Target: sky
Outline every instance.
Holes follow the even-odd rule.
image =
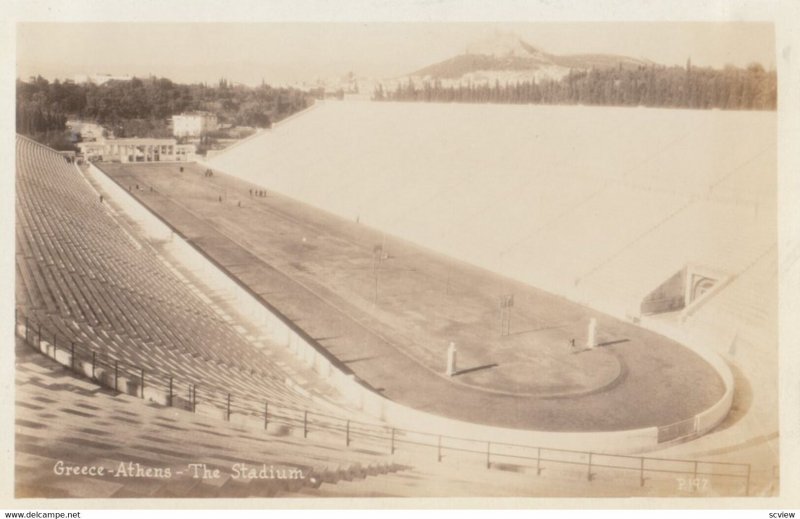
[[[70,78],[77,74],[107,73],[112,75],[163,76],[179,82],[215,81],[222,77],[237,82],[253,85],[262,82],[281,84],[342,76],[351,71],[360,76],[382,79],[400,76],[464,52],[469,44],[499,31],[515,33],[528,43],[552,54],[607,53],[648,59],[666,65],[683,65],[689,57],[694,65],[720,67],[728,63],[741,66],[757,61],[769,69],[775,65],[775,46],[772,23],[657,22],[547,23],[131,23],[70,23],[26,22],[17,24],[17,76],[24,79],[39,74],[49,79]]]

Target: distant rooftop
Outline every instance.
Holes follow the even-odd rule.
[[[178,116],[216,116],[214,113],[206,111],[190,111],[188,112],[183,112],[179,114],[174,114],[173,117]]]
[[[93,74],[78,74],[74,76],[74,81],[77,83],[92,83],[97,85],[101,85],[109,81],[129,81],[133,79],[133,77],[129,75]]]
[[[165,138],[161,139],[157,138],[135,138],[106,139],[105,144],[137,145],[164,145],[175,144],[176,140],[173,138]],[[88,144],[94,144],[93,142]]]

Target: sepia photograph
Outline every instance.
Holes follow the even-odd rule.
[[[13,242],[13,355],[10,455],[14,500],[125,499],[129,507],[165,497],[192,507],[227,497],[325,503],[332,498],[401,499],[518,498],[682,498],[680,507],[707,498],[790,498],[781,487],[781,461],[780,262],[798,258],[780,239],[780,55],[774,22],[731,19],[717,21],[313,21],[18,21],[14,23],[13,120]]]

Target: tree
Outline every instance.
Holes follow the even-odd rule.
[[[424,83],[420,91],[411,79],[397,85],[393,91],[384,91],[380,84],[372,98],[378,101],[387,100],[404,101],[563,104],[578,104],[667,107],[775,110],[777,94],[777,77],[774,71],[767,72],[758,64],[749,65],[746,70],[727,65],[723,70],[693,66],[689,57],[685,67],[643,66],[627,69],[621,66],[603,69],[571,70],[559,80],[547,79],[540,82],[530,81],[502,84],[496,80],[492,85],[485,82],[478,85],[461,83],[445,87],[439,80]]]

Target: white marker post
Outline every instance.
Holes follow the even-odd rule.
[[[457,351],[454,342],[450,342],[447,352],[447,375],[451,377],[455,375],[457,369],[456,365],[457,357]]]
[[[596,318],[592,317],[589,322],[587,336],[587,341],[586,345],[588,349],[593,349],[596,345]]]

